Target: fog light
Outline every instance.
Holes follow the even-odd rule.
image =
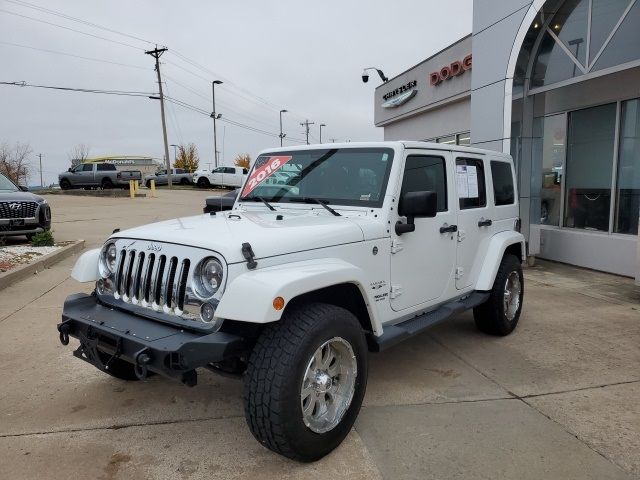
[[[201,307],[201,318],[203,322],[210,323],[214,320],[215,309],[214,308],[210,303],[204,303]]]
[[[113,292],[113,283],[111,279],[109,278],[100,278],[97,282],[97,291],[99,295],[112,294]]]

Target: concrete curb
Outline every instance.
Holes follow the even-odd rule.
[[[44,270],[74,254],[82,251],[85,247],[85,240],[78,240],[56,251],[41,257],[33,263],[23,265],[4,273],[0,273],[0,290],[8,287],[32,275]]]

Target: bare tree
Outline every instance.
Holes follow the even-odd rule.
[[[199,156],[196,145],[194,143],[190,143],[187,145],[180,145],[178,148],[178,154],[176,159],[174,163],[174,168],[181,168],[186,170],[189,172],[193,172],[197,170],[199,165]]]
[[[15,183],[19,185],[27,185],[30,172],[29,156],[33,153],[29,144],[17,142],[13,147],[6,143],[0,144],[0,172],[10,179]]]
[[[68,154],[69,159],[71,163],[72,168],[80,164],[85,162],[89,157],[90,151],[90,146],[83,143],[81,143],[74,146],[73,148]]]
[[[242,154],[238,154],[234,160],[234,165],[238,167],[243,168],[249,169],[250,165],[251,157],[249,153],[246,153]]]

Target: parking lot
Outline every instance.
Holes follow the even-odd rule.
[[[124,382],[110,377],[71,356],[74,340],[67,348],[59,344],[56,328],[65,296],[80,291],[90,292],[92,285],[80,285],[69,277],[75,258],[70,258],[39,274],[0,292],[0,478],[196,478],[451,479],[627,479],[640,477],[640,291],[629,279],[541,261],[525,271],[525,304],[519,327],[510,337],[492,338],[476,331],[470,312],[383,353],[371,355],[368,390],[354,430],[336,451],[315,464],[302,465],[276,456],[255,442],[244,422],[240,381],[203,372],[195,389],[156,376],[144,382]],[[98,247],[113,230],[201,212],[208,190],[158,191],[158,198],[100,198],[47,195],[54,214],[54,235],[58,241],[85,239],[89,248]]]

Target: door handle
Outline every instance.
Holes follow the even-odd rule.
[[[457,232],[458,228],[457,225],[449,225],[445,223],[444,225],[440,227],[440,232],[441,234],[446,233],[452,233]]]
[[[478,222],[478,227],[487,227],[492,225],[492,221],[491,219],[487,219],[481,218]]]

